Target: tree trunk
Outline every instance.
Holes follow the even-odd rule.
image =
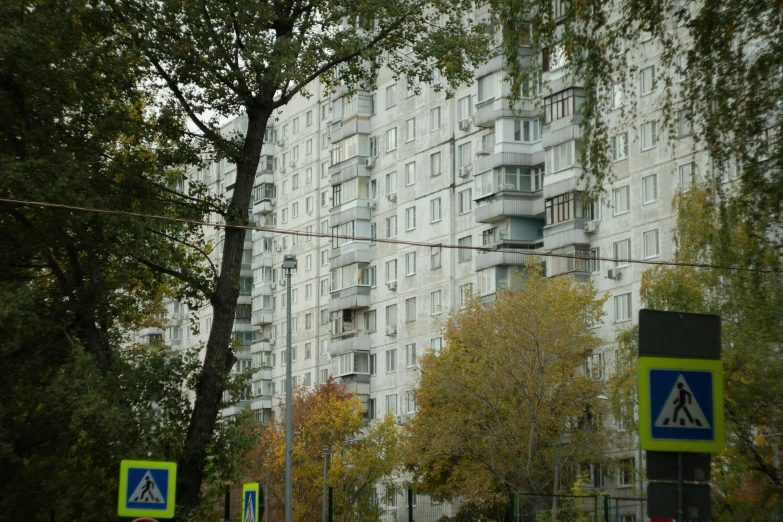
[[[202,481],[207,448],[212,440],[228,375],[236,360],[230,348],[236,308],[239,292],[239,281],[246,230],[227,227],[223,244],[220,274],[214,294],[210,297],[213,313],[212,327],[206,347],[205,361],[196,386],[196,397],[183,453],[180,458],[177,489],[178,512],[181,517],[197,507]],[[237,163],[237,178],[226,223],[248,224],[248,210],[267,123],[271,112],[267,110],[249,109],[247,133],[241,157]]]

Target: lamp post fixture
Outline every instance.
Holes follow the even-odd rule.
[[[282,267],[286,273],[286,286],[287,292],[286,305],[287,309],[286,330],[286,374],[285,385],[286,389],[285,414],[285,522],[292,522],[292,437],[293,433],[292,420],[292,357],[291,344],[292,340],[291,319],[291,272],[297,268],[296,255],[284,255]]]
[[[323,483],[322,514],[322,521],[327,522],[327,509],[328,511],[327,502],[327,465],[328,459],[330,455],[330,448],[327,444],[322,447],[322,452],[324,459]]]

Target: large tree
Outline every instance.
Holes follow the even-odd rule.
[[[176,113],[155,108],[143,86],[139,56],[120,45],[107,6],[80,0],[10,0],[0,5],[0,199],[0,254],[0,463],[0,510],[25,520],[106,519],[111,517],[116,496],[117,464],[123,458],[176,458],[182,449],[190,409],[181,387],[195,369],[160,346],[134,346],[123,333],[161,324],[153,316],[164,312],[160,302],[167,297],[198,298],[211,283],[196,246],[200,241],[200,228],[178,224],[15,202],[20,200],[199,219],[209,207],[211,200],[195,192],[191,198],[174,190],[183,165],[196,158],[180,141],[186,126]],[[189,280],[188,285],[165,279],[149,266],[165,266]]]
[[[301,522],[322,520],[323,466],[323,447],[328,446],[331,454],[327,479],[328,486],[333,488],[333,513],[337,519],[357,517],[367,521],[380,520],[381,509],[373,503],[374,491],[394,491],[390,486],[399,468],[402,449],[403,434],[392,416],[375,420],[368,429],[364,417],[365,411],[358,397],[347,392],[343,387],[330,378],[326,383],[309,390],[303,386],[295,389],[293,399],[294,444],[292,449],[293,469],[294,520]],[[283,482],[285,462],[285,422],[281,415],[269,425],[250,453],[249,465],[244,471],[248,479],[268,484],[270,489],[266,491],[266,502],[272,519],[282,519],[284,504]]]
[[[644,306],[657,309],[718,314],[722,319],[722,355],[724,370],[727,429],[727,449],[719,458],[715,479],[718,503],[716,507],[720,520],[765,520],[783,514],[783,481],[781,475],[781,440],[780,429],[783,412],[783,394],[779,385],[783,380],[783,359],[781,355],[783,328],[780,318],[783,307],[783,281],[779,271],[781,266],[780,253],[773,239],[762,241],[748,233],[755,226],[747,220],[756,220],[753,205],[721,205],[717,199],[721,196],[705,185],[700,185],[677,197],[675,203],[678,216],[675,238],[677,246],[675,261],[730,267],[752,266],[752,270],[684,267],[658,267],[644,272],[641,295]]]
[[[139,0],[109,0],[117,19],[122,23],[127,45],[139,51],[150,66],[150,82],[169,95],[164,99],[179,108],[190,118],[194,136],[207,145],[215,159],[225,159],[237,165],[236,182],[224,216],[227,227],[222,245],[220,273],[215,289],[207,295],[213,310],[213,321],[206,347],[203,369],[197,382],[194,409],[178,477],[178,499],[186,509],[195,503],[201,483],[205,456],[219,413],[221,395],[234,358],[230,349],[245,231],[231,226],[247,224],[252,189],[268,121],[295,96],[312,94],[307,89],[315,79],[321,79],[328,90],[340,88],[349,94],[359,89],[372,89],[378,68],[387,67],[414,85],[430,82],[439,71],[451,87],[471,79],[471,69],[489,55],[488,39],[481,26],[473,26],[468,19],[474,4],[468,0],[394,0],[387,2],[312,0],[233,0],[228,2],[211,0],[150,2]],[[225,136],[218,131],[223,118],[242,114],[248,119],[245,133]],[[411,52],[401,52],[406,45]]]
[[[500,290],[495,301],[487,303],[478,298],[471,299],[465,308],[454,312],[445,326],[445,348],[439,353],[428,353],[421,360],[421,381],[416,393],[418,412],[412,423],[408,462],[420,490],[438,499],[449,499],[460,496],[469,501],[493,499],[506,501],[509,490],[546,494],[557,490],[553,483],[572,483],[584,465],[601,460],[605,430],[601,423],[603,382],[584,372],[586,357],[602,343],[588,328],[602,319],[604,298],[598,298],[591,283],[581,283],[569,278],[546,278],[541,267],[531,261],[511,289]]]

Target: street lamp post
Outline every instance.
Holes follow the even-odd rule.
[[[327,444],[322,447],[322,452],[324,459],[323,484],[322,512],[322,521],[327,522],[327,464],[330,453],[330,448]]]
[[[292,522],[292,436],[293,432],[292,421],[292,353],[291,344],[292,340],[291,317],[291,274],[297,267],[296,255],[284,255],[282,267],[286,273],[287,302],[286,337],[286,376],[285,385],[286,389],[285,414],[285,522]]]

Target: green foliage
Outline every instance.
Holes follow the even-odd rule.
[[[737,169],[742,182],[739,193],[757,221],[751,225],[761,231],[781,222],[781,161],[783,154],[780,126],[783,104],[783,48],[779,44],[783,35],[780,5],[774,2],[711,0],[697,3],[672,0],[626,0],[611,2],[577,0],[554,4],[562,7],[561,13],[553,13],[553,3],[547,0],[490,0],[497,20],[502,29],[503,52],[513,95],[519,101],[522,86],[539,72],[538,58],[545,49],[550,56],[555,48],[562,49],[568,66],[565,82],[585,88],[579,122],[582,132],[580,156],[585,184],[591,187],[594,198],[615,178],[610,159],[609,140],[616,130],[635,125],[640,101],[637,88],[640,59],[654,57],[660,66],[656,67],[656,107],[661,109],[663,137],[668,138],[672,153],[676,144],[678,110],[690,109],[694,126],[695,148],[703,146],[713,160],[715,171]],[[619,85],[626,101],[621,111],[612,111],[612,85]],[[778,129],[776,138],[765,131]]]
[[[2,465],[0,510],[21,520],[49,520],[52,511],[57,520],[108,520],[115,512],[119,461],[124,458],[176,459],[181,453],[191,410],[183,382],[192,381],[198,368],[194,354],[176,354],[160,345],[132,345],[126,331],[160,324],[154,316],[162,311],[161,300],[171,296],[200,302],[211,285],[211,275],[202,265],[200,229],[182,224],[2,202],[0,208],[0,404],[0,461]],[[139,80],[143,65],[136,54],[120,46],[106,6],[79,0],[10,0],[0,6],[0,197],[200,219],[212,203],[195,188],[191,198],[174,190],[184,165],[195,160],[194,151],[180,142],[186,128],[175,110],[155,109]],[[170,280],[171,272],[183,276]]]
[[[700,269],[688,267],[657,267],[644,273],[641,291],[642,302],[649,308],[720,314],[722,321],[722,355],[724,370],[727,429],[727,449],[719,458],[715,471],[715,481],[721,493],[717,510],[720,520],[737,520],[736,513],[747,513],[751,506],[759,506],[751,520],[762,520],[780,511],[783,491],[780,466],[780,420],[783,413],[783,394],[777,384],[783,379],[783,361],[779,355],[783,333],[779,316],[783,307],[783,282],[778,272],[766,273],[756,271]],[[755,211],[752,206],[724,205],[715,203],[715,194],[706,186],[697,186],[676,198],[678,222],[675,232],[678,248],[675,259],[682,262],[701,261],[723,266],[752,266],[759,269],[779,269],[780,259],[774,238],[760,238],[752,234]]]

